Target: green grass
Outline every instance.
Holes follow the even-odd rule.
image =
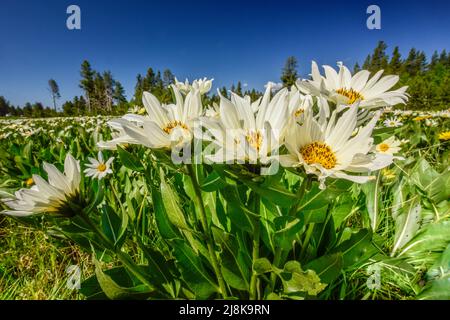
[[[84,299],[76,290],[68,289],[66,285],[69,276],[66,272],[66,268],[70,265],[78,265],[82,271],[82,278],[87,278],[93,271],[89,255],[80,251],[77,247],[64,240],[51,238],[43,231],[24,226],[9,219],[0,218],[0,300],[21,299],[39,300],[66,299]]]

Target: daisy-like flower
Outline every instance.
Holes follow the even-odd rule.
[[[81,178],[79,163],[69,154],[65,157],[64,169],[64,173],[60,172],[53,164],[44,163],[43,167],[48,175],[48,182],[38,175],[33,175],[32,179],[35,184],[29,189],[21,189],[15,193],[14,197],[1,200],[11,209],[2,211],[3,214],[14,216],[27,216],[42,213],[59,214],[70,217],[76,214],[71,205],[72,202],[79,203],[79,190]]]
[[[105,163],[103,156],[102,151],[98,151],[98,159],[93,158],[89,157],[88,159],[90,163],[86,165],[87,168],[83,172],[87,175],[85,176],[96,178],[100,180],[106,176],[107,174],[112,173],[111,164],[114,159],[114,157],[109,158]]]
[[[374,147],[373,151],[377,153],[393,155],[397,153],[401,150],[402,141],[399,140],[394,137],[396,136],[392,136],[378,144]],[[398,157],[393,157],[398,159],[402,159],[404,158]]]
[[[317,96],[324,95],[328,100],[338,104],[350,105],[359,100],[359,106],[367,109],[388,106],[392,106],[401,103],[407,102],[406,86],[396,90],[388,91],[399,81],[399,77],[395,75],[390,75],[382,77],[383,70],[378,71],[373,77],[369,79],[370,72],[366,70],[361,70],[353,76],[347,67],[339,63],[339,72],[327,65],[323,66],[325,73],[325,78],[321,75],[317,65],[313,60],[312,65],[312,80],[297,81],[298,88],[305,93]]]
[[[197,79],[192,82],[192,84],[189,83],[188,79],[186,79],[184,83],[178,81],[175,77],[175,85],[180,91],[181,92],[186,95],[191,91],[199,90],[197,91],[199,91],[201,95],[205,94],[211,90],[212,86],[212,81],[215,79],[207,79],[206,77],[202,79]]]
[[[201,139],[212,142],[215,152],[205,155],[205,158],[213,162],[220,163],[231,163],[235,162],[242,163],[246,162],[253,163],[261,162],[266,165],[270,160],[272,155],[278,151],[284,128],[287,120],[288,104],[288,89],[283,89],[277,92],[271,100],[270,96],[272,87],[268,86],[263,97],[252,103],[249,96],[243,97],[233,93],[230,100],[220,95],[220,108],[219,119],[201,118],[201,124],[205,131],[198,130],[196,131]]]
[[[329,120],[323,119],[316,120],[309,111],[305,116],[304,125],[296,125],[288,130],[285,143],[289,153],[284,155],[280,155],[280,164],[285,167],[299,167],[303,166],[307,174],[313,174],[317,176],[320,183],[320,187],[324,189],[326,178],[338,178],[345,179],[363,184],[374,177],[366,175],[351,175],[346,172],[359,173],[366,173],[384,168],[392,162],[392,156],[387,154],[370,153],[373,143],[372,132],[379,117],[379,113],[366,125],[359,128],[356,134],[354,134],[357,122],[357,107],[346,110],[338,119],[338,112],[334,111]]]
[[[384,120],[384,122],[383,123],[385,127],[399,127],[403,125],[403,123],[399,120],[396,118],[391,118]]]
[[[441,140],[446,141],[450,140],[450,131],[446,131],[439,133],[438,137],[440,141]]]
[[[176,104],[162,105],[155,96],[148,92],[143,92],[143,104],[147,111],[148,115],[144,116],[134,115],[128,115],[116,120],[110,121],[109,124],[115,126],[115,129],[122,130],[126,135],[115,138],[114,142],[121,141],[133,144],[140,144],[153,149],[179,147],[191,142],[193,135],[195,121],[202,115],[202,108],[200,94],[199,90],[190,91],[184,99],[176,86],[172,86],[173,91],[176,99]]]

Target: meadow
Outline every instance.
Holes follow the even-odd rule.
[[[377,108],[378,115],[353,113],[355,92],[340,91],[349,101],[350,109],[331,108],[331,119],[335,116],[350,128],[349,141],[366,133],[371,125],[371,152],[381,157],[372,163],[367,178],[357,169],[355,177],[336,171],[325,176],[313,166],[316,161],[325,169],[334,169],[340,160],[324,143],[311,143],[299,149],[304,162],[301,168],[283,164],[293,160],[290,147],[310,123],[331,122],[328,104],[314,97],[310,105],[301,97],[303,109],[293,110],[298,126],[292,142],[280,147],[282,165],[273,174],[263,175],[262,170],[269,162],[262,153],[264,147],[265,134],[243,136],[249,147],[258,151],[253,163],[251,151],[244,156],[251,163],[223,164],[212,162],[174,164],[163,145],[165,141],[141,118],[145,112],[139,109],[120,119],[105,116],[32,119],[0,119],[0,195],[6,215],[0,215],[0,299],[160,299],[409,299],[450,299],[450,112],[408,111],[408,105],[398,108]],[[204,114],[204,109],[195,110],[193,88],[174,89],[176,107]],[[41,199],[37,193],[13,194],[21,188],[44,192],[39,176],[47,177],[51,188],[66,182],[59,190],[69,190],[61,197],[55,193]],[[192,139],[188,126],[174,119],[163,131],[168,134],[176,134],[176,143]],[[67,269],[72,264],[81,269],[81,289],[71,289],[66,286],[71,274]],[[236,98],[229,103],[242,107],[247,102],[257,118],[265,99],[258,108],[249,98]],[[213,119],[219,111],[217,105],[206,108]],[[72,175],[72,180],[65,180],[56,173],[63,169],[65,178]],[[272,99],[280,95],[290,93],[280,90]],[[78,178],[77,185],[65,186]],[[216,140],[220,133],[210,135]],[[149,115],[154,109],[146,107]]]

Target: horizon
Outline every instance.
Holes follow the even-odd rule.
[[[41,102],[46,106],[52,106],[48,85],[48,79],[55,79],[61,90],[58,108],[66,101],[83,94],[79,86],[81,62],[88,59],[93,69],[101,72],[109,70],[124,86],[127,100],[132,99],[137,74],[145,74],[149,67],[158,70],[170,69],[180,81],[206,77],[214,78],[213,89],[224,86],[228,87],[241,81],[247,88],[261,90],[268,81],[280,82],[281,71],[288,56],[295,56],[299,63],[299,73],[303,78],[309,74],[312,60],[335,67],[338,60],[352,68],[357,61],[360,65],[380,40],[386,41],[388,55],[398,45],[403,59],[412,47],[425,52],[429,60],[433,51],[450,50],[450,20],[445,17],[450,11],[450,3],[429,0],[425,6],[418,3],[378,1],[374,3],[367,1],[358,2],[354,1],[317,3],[284,1],[248,1],[242,4],[232,0],[225,5],[200,1],[194,4],[158,2],[152,4],[134,1],[116,3],[78,1],[74,2],[53,0],[28,3],[5,0],[0,11],[0,34],[3,40],[0,49],[0,94],[14,105],[22,106],[27,102]],[[370,30],[366,28],[367,8],[371,4],[377,4],[381,10],[381,30]],[[67,6],[77,4],[81,10],[81,30],[67,30]],[[183,30],[179,25],[187,25]]]

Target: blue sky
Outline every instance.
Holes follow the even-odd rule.
[[[185,1],[126,1],[36,0],[32,1],[2,0],[0,4],[0,93],[15,105],[38,101],[50,106],[51,102],[47,81],[53,77],[58,83],[62,94],[61,102],[82,93],[78,86],[80,65],[86,58],[97,71],[110,70],[126,89],[127,98],[131,98],[137,73],[145,73],[150,66],[156,69],[170,68],[179,79],[204,77],[213,77],[215,86],[229,85],[240,81],[260,90],[267,81],[278,81],[286,57],[292,55],[298,57],[300,73],[305,76],[309,73],[311,59],[319,63],[335,65],[337,60],[353,66],[356,61],[361,63],[379,40],[387,41],[389,53],[395,45],[399,45],[403,56],[413,46],[426,52],[429,57],[434,50],[450,49],[450,2],[429,0],[417,2],[407,1],[293,1],[207,0]],[[81,7],[81,30],[70,31],[66,27],[66,9],[72,3]],[[381,7],[381,30],[367,30],[366,25],[366,9],[372,3]]]

